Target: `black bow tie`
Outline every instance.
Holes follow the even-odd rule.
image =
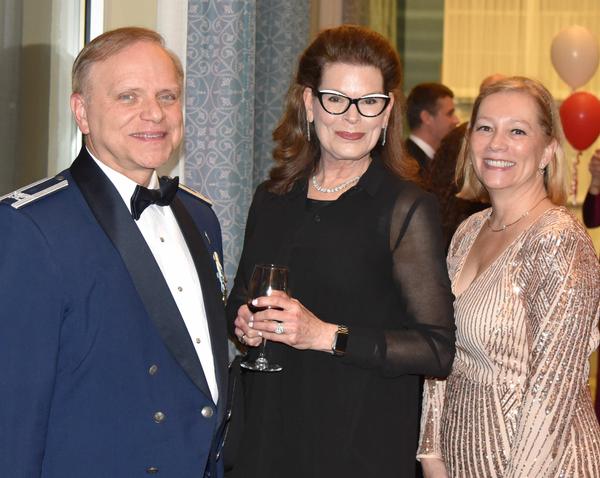
[[[173,200],[178,189],[179,177],[171,178],[164,176],[159,179],[160,189],[149,189],[143,186],[137,185],[131,198],[131,212],[132,216],[135,220],[139,219],[142,213],[149,205],[154,204],[161,206],[168,206]]]

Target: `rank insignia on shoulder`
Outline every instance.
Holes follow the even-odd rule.
[[[179,188],[187,193],[196,197],[211,206],[212,206],[212,201],[210,200],[205,196],[191,188],[180,183],[179,184]]]
[[[65,178],[59,175],[57,176],[43,179],[23,187],[6,195],[0,197],[0,203],[8,204],[9,205],[16,209],[23,207],[53,193],[67,187],[69,183]]]

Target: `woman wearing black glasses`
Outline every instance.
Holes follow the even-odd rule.
[[[227,310],[232,334],[252,349],[268,338],[267,356],[284,368],[276,373],[243,372],[246,423],[241,444],[232,476],[248,478],[375,477],[410,477],[414,475],[419,416],[419,375],[442,377],[449,373],[454,353],[454,331],[452,302],[435,199],[411,182],[417,169],[402,150],[402,113],[401,68],[397,54],[385,38],[360,26],[344,26],[322,32],[301,56],[295,81],[288,92],[285,114],[274,132],[276,145],[270,178],[257,189],[248,217],[244,249]],[[256,300],[251,307],[265,310],[252,313],[246,304],[248,283],[254,264],[273,263],[289,267],[291,298],[279,292]]]

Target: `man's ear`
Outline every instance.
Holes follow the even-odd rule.
[[[89,134],[89,125],[87,119],[86,102],[82,94],[78,93],[73,93],[70,98],[70,106],[76,122],[81,132],[85,135]]]
[[[421,110],[420,114],[419,114],[421,121],[421,123],[425,125],[429,125],[432,121],[433,117],[432,116],[427,110]]]
[[[313,122],[314,118],[313,111],[313,98],[312,89],[306,86],[303,93],[303,99],[305,107],[307,119],[309,122]]]

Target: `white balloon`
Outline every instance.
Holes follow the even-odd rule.
[[[592,78],[598,67],[600,55],[597,38],[586,28],[578,25],[574,25],[561,30],[554,38],[551,45],[551,58],[553,66],[559,75],[573,90],[585,84]]]

